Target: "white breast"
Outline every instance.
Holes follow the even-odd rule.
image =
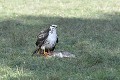
[[[48,38],[47,39],[48,43],[49,43],[48,47],[53,47],[56,43],[57,38],[57,34],[53,33],[55,34],[49,34]]]
[[[52,32],[54,33],[49,33],[48,37],[45,42],[43,46],[42,47],[44,46],[46,48],[50,48],[54,47],[56,43],[57,37],[56,31]]]

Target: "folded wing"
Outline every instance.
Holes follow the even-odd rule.
[[[41,46],[43,45],[49,34],[50,29],[48,27],[48,29],[41,31],[37,37],[38,38],[36,42],[36,46],[42,47]]]

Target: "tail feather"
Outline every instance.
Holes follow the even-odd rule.
[[[38,53],[39,49],[40,48],[38,48],[34,50],[32,56],[33,56]]]

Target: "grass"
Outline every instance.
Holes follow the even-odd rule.
[[[108,0],[106,1],[100,0],[46,0],[38,1],[40,0],[0,0],[0,80],[120,80],[120,23],[120,9],[119,0]],[[73,59],[71,58],[64,59],[56,58],[46,59],[42,57],[31,57],[32,52],[35,48],[36,35],[43,29],[47,27],[52,24],[58,24],[58,30],[59,42],[56,47],[56,51],[60,51],[63,50],[68,51],[76,55],[77,57]]]

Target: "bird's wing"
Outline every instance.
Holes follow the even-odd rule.
[[[38,38],[36,42],[36,45],[40,47],[43,46],[41,45],[45,43],[44,42],[48,36],[49,34],[50,29],[48,27],[48,29],[41,31],[37,37]]]

